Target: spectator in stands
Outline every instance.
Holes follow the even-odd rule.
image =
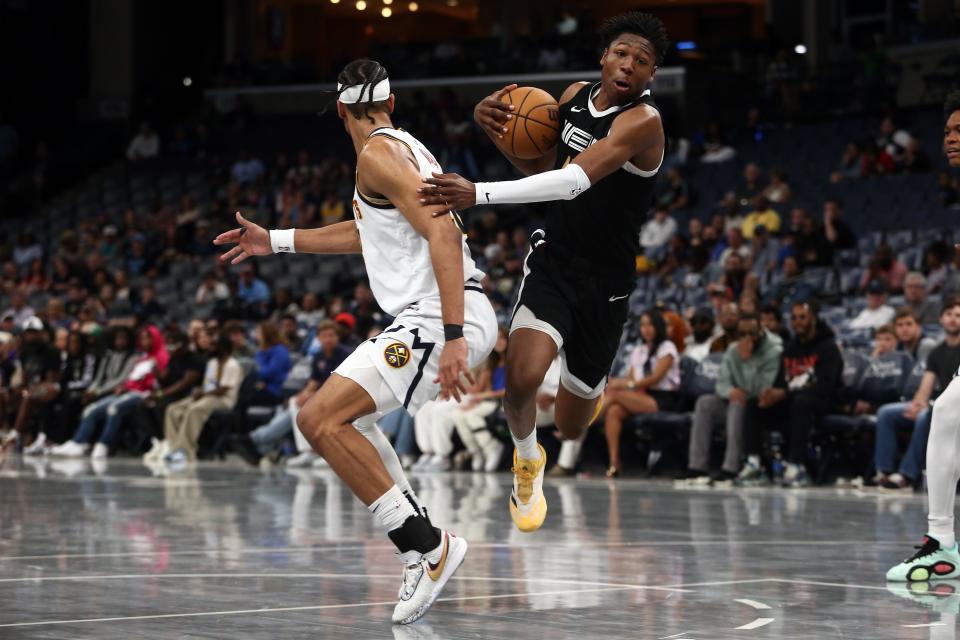
[[[836,250],[852,249],[856,247],[856,238],[851,228],[842,218],[842,206],[839,200],[832,198],[824,201],[823,209],[822,224],[817,230],[816,238],[817,242],[817,258],[814,263],[819,266],[833,266]]]
[[[253,265],[247,264],[240,267],[240,277],[237,288],[236,297],[242,305],[242,310],[247,318],[256,320],[267,316],[271,299],[270,289],[264,281],[255,275]]]
[[[719,282],[729,291],[734,298],[739,298],[744,289],[745,281],[747,275],[746,266],[747,261],[739,253],[730,253],[725,258],[723,264],[724,270]]]
[[[945,300],[952,297],[960,297],[960,251],[955,250],[952,255],[953,257],[948,269],[948,273],[942,291],[942,295]]]
[[[303,336],[294,315],[288,313],[283,315],[280,319],[280,333],[283,341],[291,353],[299,353],[303,345]]]
[[[792,191],[784,171],[775,167],[770,172],[770,181],[766,188],[763,190],[762,194],[769,202],[776,203],[784,203],[789,202],[792,198]]]
[[[731,191],[725,194],[718,203],[709,225],[715,232],[715,238],[719,239],[731,228],[735,227],[739,228],[743,221],[742,207],[735,192]]]
[[[343,201],[338,198],[335,191],[328,191],[323,201],[320,206],[320,217],[322,226],[327,226],[344,220],[346,214]]]
[[[49,448],[67,439],[72,433],[73,426],[79,422],[82,409],[84,394],[93,382],[97,369],[97,358],[85,335],[76,331],[70,331],[67,340],[66,358],[63,363],[60,378],[61,393],[55,406],[50,424],[46,424],[30,449],[24,449],[24,455],[38,455],[47,453]]]
[[[871,358],[875,359],[882,355],[896,351],[898,347],[898,340],[895,327],[889,324],[884,324],[875,330],[874,335],[873,348],[871,352]]]
[[[212,304],[229,299],[229,290],[226,284],[218,280],[213,272],[208,271],[204,275],[198,288],[195,295],[195,301],[196,305]]]
[[[741,207],[745,207],[758,195],[762,194],[763,189],[762,180],[762,173],[758,164],[752,162],[745,164],[743,175],[743,180],[738,188],[736,192],[736,199]]]
[[[666,180],[656,201],[656,208],[663,209],[669,213],[685,208],[690,203],[689,192],[689,188],[679,169],[675,167],[672,167],[666,171]]]
[[[373,325],[377,323],[384,316],[376,301],[367,280],[362,280],[354,286],[353,297],[348,309],[355,321],[354,331],[360,336],[365,338]]]
[[[640,243],[644,250],[644,254],[654,260],[659,260],[664,256],[668,242],[677,232],[677,223],[664,208],[657,208],[654,212],[654,216],[643,225],[640,236]]]
[[[765,226],[765,230],[773,234],[778,234],[781,226],[781,220],[779,215],[770,205],[769,200],[762,194],[754,197],[751,202],[753,209],[745,217],[741,227],[741,231],[744,239],[749,240],[753,238],[755,228],[759,225]]]
[[[851,329],[875,329],[882,325],[892,323],[895,316],[895,309],[886,303],[887,299],[887,292],[883,283],[878,280],[873,280],[866,286],[866,296],[867,306],[854,318],[846,325]]]
[[[701,362],[709,355],[711,345],[715,336],[715,325],[713,313],[710,308],[700,308],[695,311],[690,321],[692,332],[686,339],[683,355],[697,362]]]
[[[902,173],[913,174],[928,173],[931,169],[931,163],[929,157],[923,150],[919,141],[915,139],[911,139],[906,148],[899,166]]]
[[[938,240],[931,243],[926,249],[924,257],[924,264],[927,280],[927,294],[935,294],[942,291],[950,274],[949,264],[951,259],[953,250],[944,240]]]
[[[265,172],[265,168],[262,162],[257,158],[251,155],[248,150],[242,150],[237,160],[233,165],[231,169],[231,178],[240,185],[244,186],[253,184],[259,181]]]
[[[749,259],[751,250],[750,246],[744,243],[744,238],[740,227],[733,227],[728,230],[726,234],[726,243],[722,245],[718,244],[714,249],[714,253],[715,261],[722,265],[726,264],[728,255],[737,254],[745,261]]]
[[[454,451],[452,437],[455,427],[451,416],[461,403],[453,399],[445,400],[439,399],[427,403],[419,410],[414,418],[416,443],[421,452],[421,456],[413,466],[412,470],[433,472],[450,470],[451,466],[450,454]]]
[[[906,266],[897,259],[891,247],[885,243],[878,246],[874,254],[862,276],[860,286],[863,291],[872,281],[880,281],[888,293],[897,294],[903,291],[903,286],[907,271]]]
[[[913,140],[913,138],[909,132],[904,129],[898,127],[892,117],[886,117],[881,121],[879,134],[876,140],[876,145],[878,149],[884,152],[898,165],[902,163],[907,149]]]
[[[927,356],[925,372],[911,402],[883,405],[877,414],[875,453],[876,482],[887,489],[906,489],[913,486],[920,478],[925,464],[926,449],[932,411],[932,403],[951,381],[960,366],[960,302],[954,299],[945,302],[940,319],[945,335],[944,341]],[[898,430],[909,426],[913,428],[910,443],[901,461],[899,468],[895,473]]]
[[[703,245],[703,238],[704,226],[702,220],[696,217],[692,217],[688,220],[687,235],[688,244],[692,247],[698,247]]]
[[[736,157],[736,150],[727,143],[724,133],[717,122],[712,122],[707,125],[702,137],[702,146],[703,152],[700,158],[700,162],[713,164],[729,161]]]
[[[30,264],[36,260],[42,260],[44,253],[42,245],[36,239],[32,233],[24,231],[20,234],[11,255],[13,263],[22,274]]]
[[[141,289],[139,295],[132,305],[133,314],[142,320],[152,322],[160,322],[166,314],[166,309],[156,298],[156,292],[155,287],[151,284],[145,284]]]
[[[784,344],[790,342],[790,330],[783,326],[783,315],[780,311],[780,307],[774,304],[765,304],[760,310],[760,322],[766,330],[776,336],[780,336],[780,341]]]
[[[159,419],[158,424],[162,425],[166,407],[185,398],[202,382],[208,354],[204,353],[205,349],[194,351],[189,348],[189,340],[186,335],[177,330],[171,330],[166,333],[166,342],[170,355],[169,364],[159,377],[159,386],[150,395],[143,398],[143,407],[153,412]],[[163,446],[162,433],[150,434],[151,448],[143,457],[144,463],[159,463],[166,454],[171,453]],[[201,345],[209,348],[207,333],[202,329],[198,336],[202,334]]]
[[[837,184],[845,179],[861,178],[861,150],[859,145],[855,140],[847,143],[841,156],[838,166],[831,174],[830,181]]]
[[[246,331],[243,324],[238,321],[228,321],[223,328],[223,334],[230,339],[233,349],[232,353],[235,357],[247,359],[254,357],[255,351],[248,341]]]
[[[91,454],[94,459],[106,459],[110,447],[115,445],[126,417],[133,408],[140,405],[143,399],[159,387],[158,378],[166,369],[170,358],[162,335],[154,325],[147,325],[137,334],[137,350],[125,380],[114,388],[111,394],[90,405],[84,410],[80,424],[71,440],[53,448],[51,454],[66,457],[80,457],[86,454],[96,431],[102,424],[103,428]]]
[[[686,483],[700,485],[716,482],[731,482],[740,470],[742,462],[744,412],[748,401],[755,400],[760,392],[773,386],[780,365],[782,346],[779,336],[770,333],[763,329],[758,315],[743,313],[738,322],[738,341],[731,345],[724,354],[718,375],[715,394],[702,395],[697,399],[693,417]],[[711,479],[709,461],[713,427],[721,423],[725,424],[726,442],[724,461],[719,474]]]
[[[34,309],[28,305],[26,296],[21,290],[16,290],[11,293],[10,300],[11,307],[2,313],[2,317],[11,317],[15,326],[19,327],[23,325],[26,321],[35,316]]]
[[[165,448],[171,452],[164,457],[164,462],[175,468],[196,459],[197,447],[200,434],[208,418],[214,411],[232,409],[236,403],[243,376],[243,371],[238,361],[231,355],[232,345],[227,336],[221,336],[217,342],[213,357],[206,364],[202,387],[194,389],[189,397],[169,405],[165,412],[164,420]]]
[[[897,309],[895,317],[895,335],[897,342],[897,350],[908,353],[917,363],[925,363],[927,357],[937,344],[934,340],[923,335],[923,327],[915,310],[907,306]]]
[[[938,303],[927,296],[928,282],[921,272],[911,272],[905,277],[903,287],[905,302],[905,306],[914,311],[920,325],[937,324],[939,316]]]
[[[783,482],[786,487],[799,487],[808,485],[805,463],[810,431],[823,415],[837,408],[842,381],[843,362],[832,331],[826,323],[819,319],[814,303],[800,302],[792,306],[791,320],[795,336],[784,348],[781,365],[774,383],[768,388],[761,390],[756,399],[747,401],[744,422],[744,438],[747,461],[738,476],[738,482],[742,484],[755,483],[764,479],[760,461],[762,434],[776,426],[785,426],[788,444]]]
[[[236,403],[236,409],[242,423],[245,423],[247,410],[250,406],[275,406],[281,404],[283,384],[292,366],[290,356],[275,323],[264,321],[257,325],[255,336],[257,344],[257,351],[254,356],[255,366],[243,382]]]
[[[295,314],[298,325],[310,327],[318,325],[326,316],[325,311],[321,305],[317,294],[312,292],[308,292],[303,295],[299,311]]]
[[[678,405],[678,392],[680,384],[679,354],[673,342],[668,338],[666,324],[658,311],[650,311],[642,314],[640,321],[641,341],[630,355],[630,369],[627,377],[611,379],[608,385],[602,413],[609,454],[609,466],[606,473],[607,477],[617,477],[622,467],[619,447],[623,421],[633,415],[675,410]]]
[[[750,256],[748,262],[750,266],[750,272],[765,282],[777,267],[777,261],[780,250],[779,243],[768,234],[765,226],[761,224],[754,227],[754,234],[750,246]]]
[[[325,321],[317,328],[317,335],[322,347],[312,358],[309,381],[291,400],[285,409],[278,412],[267,425],[261,426],[246,435],[237,436],[234,441],[234,448],[246,461],[255,466],[259,463],[261,457],[275,450],[279,444],[293,432],[297,414],[300,408],[319,390],[339,364],[350,354],[351,350],[340,344],[335,324],[331,321]],[[307,444],[297,456],[288,461],[288,466],[296,467],[307,466],[319,457]]]
[[[487,418],[495,413],[501,406],[501,399],[504,395],[506,378],[505,355],[508,337],[506,328],[501,327],[494,349],[476,376],[476,383],[469,391],[468,397],[451,415],[456,431],[471,457],[471,470],[476,471],[494,472],[498,469],[504,448],[504,444],[494,437],[487,427]]]
[[[139,132],[131,141],[127,149],[126,154],[128,160],[135,163],[157,157],[160,150],[160,141],[158,136],[147,121],[140,124]]]
[[[21,326],[22,331],[19,358],[22,374],[19,386],[11,389],[11,397],[18,400],[14,429],[3,444],[4,449],[19,441],[26,444],[41,436],[34,434],[42,430],[33,428],[34,423],[39,416],[41,427],[49,421],[53,402],[59,396],[60,390],[59,382],[61,366],[60,352],[50,343],[50,338],[41,320],[35,316],[30,316]]]
[[[895,171],[895,164],[892,157],[883,149],[877,147],[873,140],[869,140],[865,143],[861,158],[860,176],[865,178],[868,177],[888,175]]]
[[[284,315],[289,315],[295,316],[300,310],[289,289],[280,287],[275,290],[272,305],[272,312],[268,319],[278,324]]]
[[[343,311],[336,314],[334,318],[340,337],[342,343],[351,347],[357,346],[361,341],[357,327],[357,322],[352,313]]]
[[[738,335],[739,313],[739,309],[736,303],[728,302],[722,306],[719,312],[719,324],[722,334],[716,337],[710,344],[709,353],[725,353],[730,346],[737,340]]]

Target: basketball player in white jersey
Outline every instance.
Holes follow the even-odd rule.
[[[356,188],[353,203],[355,219],[318,229],[266,230],[236,215],[241,228],[219,235],[214,244],[238,243],[221,257],[235,264],[250,256],[286,252],[333,254],[361,253],[376,301],[397,320],[377,337],[363,343],[337,369],[300,412],[296,423],[306,438],[379,521],[396,547],[406,569],[392,621],[403,625],[423,616],[462,561],[468,547],[465,540],[433,527],[414,497],[395,452],[375,424],[381,416],[403,405],[412,415],[426,402],[439,396],[461,398],[470,369],[486,360],[498,336],[495,312],[479,285],[484,274],[477,269],[469,253],[458,217],[432,218],[433,209],[418,202],[416,187],[440,167],[430,152],[409,133],[393,128],[390,116],[395,105],[386,70],[374,60],[357,60],[347,65],[339,76],[336,107],[357,152]]]
[[[960,557],[955,534],[954,515],[957,484],[960,480],[960,379],[956,376],[934,403],[930,431],[926,453],[926,470],[928,497],[928,530],[916,553],[890,569],[886,576],[888,581],[909,582],[960,578]],[[960,91],[955,91],[947,97],[944,109],[945,118],[943,148],[951,168],[960,168]]]

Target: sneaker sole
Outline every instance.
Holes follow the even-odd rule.
[[[465,539],[460,538],[463,544],[458,546],[456,550],[452,549],[448,556],[445,568],[440,578],[436,583],[429,597],[422,607],[403,619],[398,621],[394,620],[394,624],[403,625],[410,624],[418,620],[428,612],[440,594],[447,582],[459,568],[463,562],[469,546]]]

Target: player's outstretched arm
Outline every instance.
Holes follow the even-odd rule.
[[[462,336],[464,313],[463,233],[452,217],[436,218],[432,216],[433,209],[420,203],[415,190],[421,179],[418,169],[408,149],[401,143],[378,136],[368,143],[358,158],[358,180],[363,182],[359,186],[368,193],[374,192],[384,196],[397,207],[419,234],[428,240],[432,264],[440,293],[442,318],[446,334],[451,326],[440,357],[439,377],[434,381],[440,383],[442,399],[453,397],[458,401],[468,392],[464,381],[475,384],[468,365],[466,340]],[[455,328],[459,328],[459,336],[454,336]]]
[[[422,204],[440,208],[433,215],[442,215],[453,210],[464,209],[477,204],[518,204],[547,201],[572,199],[631,160],[653,149],[662,151],[664,140],[659,115],[655,110],[638,108],[628,111],[616,119],[608,135],[590,146],[565,167],[517,180],[475,184],[456,174],[437,174],[424,181],[427,185],[417,190]]]
[[[317,229],[282,230],[281,235],[271,238],[271,233],[262,227],[245,219],[238,211],[236,217],[239,228],[228,231],[216,237],[212,243],[219,245],[237,244],[219,257],[221,261],[237,264],[252,256],[259,256],[285,252],[332,254],[347,254],[360,253],[361,247],[358,232],[354,221],[345,221]]]

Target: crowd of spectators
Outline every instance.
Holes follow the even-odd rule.
[[[191,168],[200,160],[208,176],[201,189],[118,212],[96,211],[56,238],[25,231],[0,253],[0,346],[0,427],[6,430],[6,448],[19,447],[27,454],[104,457],[116,450],[145,455],[147,462],[175,467],[230,448],[252,463],[287,458],[290,465],[322,464],[294,427],[298,410],[356,344],[383,329],[392,320],[378,307],[362,273],[343,262],[318,289],[302,278],[278,278],[269,258],[229,268],[219,263],[211,238],[232,225],[233,210],[271,227],[314,227],[336,223],[352,216],[353,170],[346,157],[301,151],[267,156],[240,148],[229,160],[190,153]],[[749,162],[707,216],[690,215],[697,200],[695,162],[730,162],[738,150],[731,145],[729,158],[672,152],[666,160],[653,210],[639,237],[638,292],[655,291],[634,308],[597,430],[605,434],[608,475],[616,476],[632,462],[621,454],[621,436],[665,415],[688,416],[692,424],[686,482],[759,482],[762,466],[792,487],[809,483],[823,416],[868,417],[894,425],[920,417],[952,355],[951,296],[960,293],[960,258],[941,240],[932,241],[910,265],[885,241],[873,248],[852,288],[858,295],[843,302],[809,274],[840,274],[841,257],[863,247],[837,198],[825,197],[814,210],[782,170]],[[382,420],[405,464],[425,471],[467,466],[492,472],[502,463],[503,433],[497,398],[504,390],[501,344],[465,402],[431,404],[414,420],[401,411]],[[449,91],[429,105],[421,94],[398,123],[419,132],[445,168],[473,177],[507,173],[488,144],[480,144],[464,99]],[[522,275],[532,220],[478,208],[468,218],[468,245],[488,277],[484,285],[505,325]],[[870,372],[899,353],[898,372],[928,366],[916,407],[893,418],[889,406],[907,396],[855,398],[861,378],[844,371],[852,353],[868,359]],[[125,151],[130,175],[159,180],[156,159],[178,161],[194,146],[182,128],[167,142],[145,122]],[[921,171],[919,142],[888,119],[881,125],[876,154],[891,171]],[[868,480],[899,487],[919,480],[915,468],[893,469],[897,443],[878,439],[877,461],[853,470]],[[726,452],[720,472],[712,475],[709,456],[713,426],[725,423]],[[569,473],[577,466],[581,443],[566,443],[557,473]],[[709,382],[694,405],[685,386],[697,377]],[[547,416],[557,385],[546,381],[540,409]],[[787,443],[767,441],[769,432],[781,432]],[[186,274],[192,287],[185,296],[179,280]],[[835,181],[871,175],[833,174]]]

